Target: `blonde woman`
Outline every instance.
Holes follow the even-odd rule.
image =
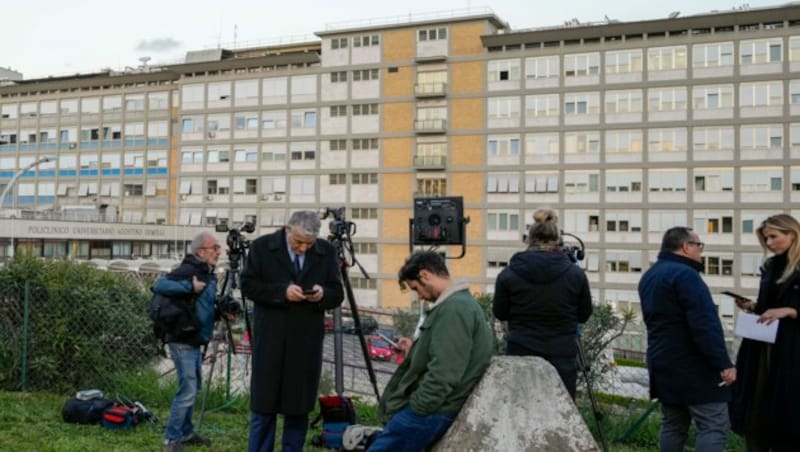
[[[758,228],[756,233],[765,254],[772,254],[765,260],[762,271],[757,302],[740,298],[735,301],[740,309],[759,315],[759,322],[767,324],[779,322],[776,342],[772,344],[747,339],[743,339],[737,358],[736,368],[739,378],[733,387],[734,393],[730,408],[733,431],[744,435],[748,451],[796,451],[800,445],[800,360],[800,323],[798,316],[800,305],[800,223],[789,214],[779,214],[767,218]]]

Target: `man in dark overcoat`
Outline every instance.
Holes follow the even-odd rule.
[[[678,226],[665,231],[657,261],[641,278],[638,288],[643,316],[647,329],[647,362],[650,379],[650,396],[661,401],[662,413],[660,452],[683,451],[690,423],[693,418],[697,427],[695,451],[723,452],[729,426],[727,404],[731,396],[729,385],[736,380],[736,371],[726,349],[722,327],[709,290],[699,274],[703,267],[702,258],[703,244],[696,233],[689,228]]]
[[[284,416],[282,451],[302,451],[308,426],[308,413],[312,411],[317,398],[321,370],[324,333],[324,311],[339,306],[343,299],[343,287],[341,283],[337,250],[328,242],[318,238],[321,223],[317,213],[309,211],[299,211],[293,213],[288,223],[283,229],[256,239],[252,244],[241,278],[242,294],[254,303],[252,346],[251,415],[248,451],[273,451],[277,413]]]

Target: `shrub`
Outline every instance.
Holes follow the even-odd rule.
[[[90,387],[109,388],[114,385],[114,375],[144,368],[152,361],[157,344],[147,314],[148,294],[116,274],[95,269],[87,265],[61,261],[47,261],[27,256],[18,256],[0,271],[0,333],[5,339],[0,352],[0,387],[12,390],[27,389],[69,392]]]

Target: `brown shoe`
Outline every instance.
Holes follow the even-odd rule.
[[[171,442],[166,444],[165,444],[163,448],[163,452],[184,452],[184,445],[180,442]]]

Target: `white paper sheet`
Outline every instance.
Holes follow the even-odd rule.
[[[734,332],[737,336],[770,343],[775,343],[779,321],[777,320],[768,325],[756,322],[760,315],[751,314],[743,312],[739,312],[736,323]]]

